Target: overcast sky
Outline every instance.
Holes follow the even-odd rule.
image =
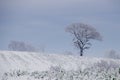
[[[120,2],[119,0],[0,0],[0,50],[8,50],[7,46],[11,40],[22,41],[29,43],[37,47],[44,46],[45,46],[45,50],[46,52],[55,53],[63,53],[67,51],[68,52],[78,53],[78,52],[74,47],[72,43],[72,36],[68,33],[65,32],[65,28],[72,23],[76,23],[80,22],[88,24],[94,27],[100,32],[103,37],[103,41],[99,42],[95,41],[90,49],[85,52],[86,57],[87,56],[103,56],[105,52],[111,49],[113,49],[117,51],[120,51],[120,46],[119,48],[120,42],[120,4],[119,6]]]

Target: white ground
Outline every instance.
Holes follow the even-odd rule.
[[[23,52],[7,51],[0,51],[0,80],[1,80],[4,74],[4,73],[9,72],[15,71],[15,70],[17,71],[18,70],[32,72],[37,71],[41,72],[42,71],[49,71],[51,67],[58,66],[59,66],[63,69],[67,71],[71,71],[71,70],[75,71],[79,69],[81,69],[81,71],[85,71],[83,70],[86,69],[90,67],[93,67],[94,65],[100,67],[104,66],[104,67],[109,69],[113,68],[118,70],[120,67],[120,60],[107,59],[97,58],[92,58],[82,57],[70,55],[54,54],[47,54],[37,53]],[[22,76],[18,77],[10,77],[7,79],[2,79],[5,80],[45,80],[45,79],[34,79],[33,77],[30,79],[24,77],[26,76]],[[83,80],[89,80],[91,79],[87,79],[83,78],[85,79],[80,79]],[[117,75],[120,73],[114,73]],[[120,80],[120,79],[118,79],[119,77],[115,79],[119,80]],[[96,64],[98,63],[103,63],[101,64]],[[98,79],[94,79],[92,80],[96,80]],[[47,78],[46,80],[49,80]],[[61,79],[59,80],[64,80],[62,79]],[[101,79],[100,79],[98,80],[103,80]],[[110,79],[112,80],[112,78]],[[73,80],[72,78],[71,80]]]

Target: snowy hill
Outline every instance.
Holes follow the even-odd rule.
[[[111,80],[115,79],[120,80],[120,60],[107,59],[97,58],[92,58],[82,57],[70,55],[52,54],[46,54],[34,53],[24,52],[6,51],[0,51],[0,80],[102,80],[106,79],[107,80]]]

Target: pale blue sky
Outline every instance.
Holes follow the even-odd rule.
[[[0,0],[0,46],[0,50],[6,50],[8,45],[11,40],[23,41],[31,44],[37,47],[43,45],[45,46],[45,50],[46,52],[55,53],[63,53],[67,51],[73,52],[74,53],[78,53],[78,52],[74,47],[72,43],[72,36],[68,33],[65,32],[65,27],[72,23],[81,22],[88,24],[89,24],[94,27],[100,32],[103,37],[103,41],[99,42],[95,41],[90,49],[85,52],[86,57],[87,56],[103,56],[106,51],[110,49],[114,49],[119,52],[120,48],[119,46],[120,40],[120,35],[119,37],[120,31],[120,1],[118,0]]]

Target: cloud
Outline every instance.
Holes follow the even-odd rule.
[[[0,3],[1,9],[3,13],[2,15],[3,19],[3,20],[8,21],[15,21],[12,23],[19,22],[38,20],[43,20],[52,21],[62,19],[67,20],[65,19],[72,20],[72,19],[74,20],[78,18],[81,20],[82,19],[88,18],[88,20],[87,21],[91,19],[92,18],[100,19],[106,17],[108,15],[109,15],[108,17],[115,13],[115,15],[120,13],[117,6],[116,5],[117,1],[115,2],[112,0],[1,0]],[[102,17],[103,16],[105,17]]]
[[[109,14],[114,12],[118,12],[118,10],[115,6],[115,2],[113,5],[112,0],[1,0],[0,3],[1,9],[2,11],[0,12],[3,12],[2,17],[7,20],[11,20],[11,18],[15,20],[15,21],[20,20],[24,20],[22,19],[27,20],[25,19],[30,20],[32,18],[36,19],[40,18],[44,19],[44,17],[45,17],[52,18],[50,19],[57,17],[55,18],[59,18],[58,19],[62,17],[63,18],[68,18],[74,16],[74,17],[83,16],[92,16],[96,15],[95,16],[99,14]]]
[[[15,9],[16,11],[21,10],[27,11],[31,10],[36,11],[40,10],[41,14],[43,12],[51,12],[49,13],[53,12],[56,13],[54,12],[65,11],[63,12],[70,11],[68,12],[73,11],[75,11],[76,10],[82,12],[86,11],[85,10],[93,12],[101,10],[105,10],[104,11],[109,9],[109,11],[112,7],[112,5],[111,1],[105,0],[98,0],[100,1],[96,0],[58,0],[60,1],[56,0],[3,0],[5,1],[1,2],[1,5],[5,8],[11,9]]]

